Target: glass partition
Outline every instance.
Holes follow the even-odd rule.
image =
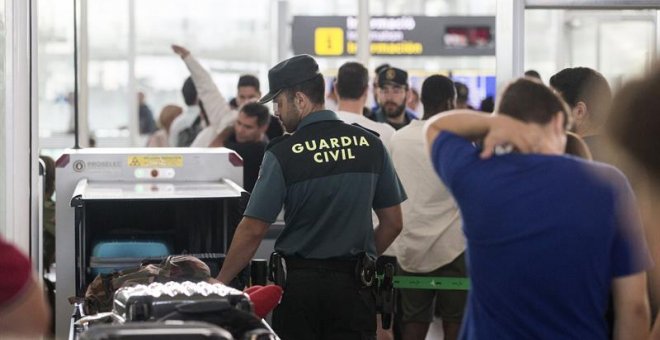
[[[135,29],[134,33],[135,45],[134,63],[136,90],[144,93],[146,102],[157,121],[161,108],[168,104],[184,105],[180,90],[183,82],[189,74],[182,60],[173,53],[170,46],[176,44],[186,46],[210,70],[218,87],[229,98],[234,96],[239,75],[247,73],[255,74],[265,83],[270,62],[269,51],[274,42],[269,41],[271,1],[261,0],[233,1],[229,4],[212,0],[187,1],[181,0],[123,0],[117,1],[87,0],[88,59],[87,64],[89,128],[99,147],[128,146],[130,59],[129,4],[134,1]],[[73,0],[39,0],[39,78],[40,136],[44,153],[57,156],[62,149],[73,145],[73,117],[72,94],[74,81],[73,70]],[[80,30],[85,24],[79,21]]]
[[[216,1],[212,0],[187,1],[183,0],[86,0],[86,20],[79,20],[80,30],[87,31],[87,68],[88,102],[81,112],[87,111],[90,133],[101,147],[130,145],[128,131],[130,110],[131,64],[134,60],[135,89],[144,93],[146,102],[157,121],[160,110],[167,104],[183,105],[180,88],[188,73],[183,63],[170,49],[172,43],[185,46],[208,68],[221,91],[229,98],[234,96],[239,75],[247,73],[255,74],[261,79],[264,90],[267,86],[267,71],[275,60],[273,50],[279,46],[277,39],[291,40],[291,36],[277,37],[277,14],[280,2],[273,0]],[[39,94],[40,134],[43,153],[56,156],[61,149],[73,146],[73,107],[72,103],[73,77],[73,0],[39,0]],[[410,71],[413,86],[419,88],[424,77],[433,73],[455,74],[461,76],[494,74],[495,60],[493,56],[479,57],[373,57],[367,67],[371,69],[385,61]],[[407,1],[369,0],[370,13],[375,16],[404,15],[429,16],[472,15],[494,16],[496,1],[423,0]],[[288,0],[288,18],[298,15],[335,16],[358,16],[358,2],[351,0],[313,2],[306,0]],[[330,79],[342,63],[353,58],[319,58],[321,69]],[[130,13],[134,14],[135,30],[131,31]],[[289,49],[282,55],[293,55],[289,44]],[[134,56],[129,44],[135,42]]]
[[[598,70],[607,78],[613,88],[617,89],[625,81],[640,75],[649,68],[655,54],[656,10],[525,10],[525,68],[538,70],[546,84],[550,76],[564,68],[582,66]]]

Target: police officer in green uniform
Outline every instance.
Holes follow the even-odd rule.
[[[406,195],[382,143],[374,132],[343,123],[334,112],[324,109],[324,80],[314,59],[307,55],[297,55],[276,65],[269,72],[270,92],[259,101],[263,103],[274,100],[275,111],[290,134],[275,139],[268,145],[259,176],[242,220],[238,226],[223,266],[218,276],[219,281],[227,283],[250,261],[270,225],[284,206],[286,226],[275,243],[275,250],[283,256],[286,269],[283,299],[272,315],[274,329],[282,339],[375,339],[376,319],[374,291],[355,268],[366,259],[380,255],[398,235],[402,227],[400,203],[406,199]],[[373,207],[381,223],[374,230],[371,215]]]

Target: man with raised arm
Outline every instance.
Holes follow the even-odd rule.
[[[252,102],[256,102],[261,96],[259,79],[252,75],[244,75],[240,76],[237,84],[237,89],[236,102],[238,109],[233,109],[230,104],[220,91],[209,73],[190,52],[184,47],[176,45],[172,45],[173,51],[182,58],[191,74],[191,78],[197,91],[199,100],[203,103],[203,107],[209,123],[197,136],[191,145],[193,147],[207,147],[211,145],[219,134],[223,132],[225,128],[232,126],[239,117],[240,110],[246,104]],[[273,138],[282,134],[283,132],[280,121],[276,118],[271,116],[267,121],[265,134]]]

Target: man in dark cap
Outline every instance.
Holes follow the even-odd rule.
[[[401,203],[406,197],[387,152],[377,135],[365,129],[343,123],[334,112],[324,109],[324,81],[315,60],[307,55],[298,55],[279,63],[269,71],[270,92],[259,101],[263,103],[273,100],[275,111],[290,134],[272,140],[265,153],[260,173],[243,218],[238,226],[218,279],[226,284],[250,261],[270,225],[284,206],[286,226],[275,243],[275,250],[284,260],[273,276],[284,289],[282,301],[273,314],[273,327],[282,339],[375,339],[376,315],[373,287],[374,258],[379,255],[391,244],[402,228]],[[371,214],[373,207],[381,224],[373,229]]]
[[[408,81],[408,75],[406,71],[392,67],[388,67],[380,71],[378,78],[378,84],[379,88],[378,95],[378,99],[379,107],[370,118],[375,121],[388,123],[397,130],[409,124],[412,120],[416,119],[414,114],[406,109],[406,104],[409,90]]]
[[[375,113],[379,108],[378,91],[379,93],[378,82],[378,76],[380,72],[381,71],[392,66],[386,63],[380,65],[374,70],[375,72],[372,84],[373,85],[372,92],[373,90],[373,95],[374,103],[368,115],[364,115],[367,117],[372,117],[374,111]]]

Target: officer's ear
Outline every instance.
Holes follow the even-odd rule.
[[[294,96],[294,105],[298,111],[303,111],[308,101],[309,101],[307,97],[304,93],[300,92],[296,92]]]

